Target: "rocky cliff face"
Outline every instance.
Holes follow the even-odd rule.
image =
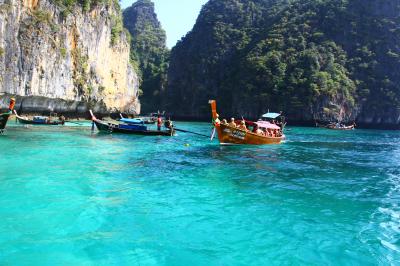
[[[119,9],[112,1],[107,4],[99,4],[91,7],[85,11],[78,5],[67,8],[61,4],[56,4],[50,0],[0,0],[0,95],[1,107],[6,107],[9,97],[17,96],[16,110],[27,112],[47,112],[52,111],[61,113],[84,114],[91,108],[98,112],[104,113],[120,111],[132,113],[139,113],[141,108],[138,99],[138,77],[129,61],[130,46],[125,33],[122,29],[121,16]]]
[[[291,121],[311,124],[314,119],[327,120],[356,121],[364,126],[381,127],[400,127],[400,32],[398,28],[400,24],[400,2],[385,0],[354,0],[350,1],[322,0],[209,0],[202,10],[192,31],[172,49],[168,77],[168,109],[183,117],[200,118],[209,117],[208,99],[213,98],[218,100],[220,111],[229,116],[256,118],[266,110],[284,111]]]

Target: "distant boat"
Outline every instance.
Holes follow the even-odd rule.
[[[13,110],[15,105],[15,99],[11,97],[9,107],[9,111],[5,113],[0,114],[0,132],[1,134],[4,130],[7,124],[9,118],[12,113]]]
[[[90,111],[91,116],[93,122],[96,126],[99,131],[109,133],[117,133],[130,134],[150,136],[172,136],[175,134],[175,130],[171,127],[164,130],[149,130],[142,119],[131,119],[123,118],[118,121],[112,122],[100,120],[96,118],[91,110]]]
[[[352,125],[346,126],[339,123],[335,123],[331,122],[331,123],[325,125],[320,123],[316,122],[316,127],[324,128],[334,130],[354,130],[355,128],[355,123]]]
[[[24,117],[19,116],[17,112],[14,109],[14,112],[19,123],[25,124],[38,125],[63,125],[65,124],[65,120],[52,120],[51,117],[41,116],[33,116],[33,118],[31,119]]]
[[[244,122],[247,129],[254,129],[252,130],[246,130],[236,127],[245,120],[235,120],[235,126],[227,124],[221,123],[214,123],[214,131],[211,138],[213,138],[216,130],[220,144],[236,144],[257,145],[276,144],[280,144],[285,138],[281,128],[277,125],[271,123],[267,121],[256,121],[258,122],[246,121]],[[216,109],[216,100],[210,100],[209,102],[211,106],[213,120],[215,121],[218,117]],[[257,128],[265,132],[276,132],[278,136],[272,136],[264,134],[259,134],[252,131]],[[275,116],[276,119],[279,116]]]

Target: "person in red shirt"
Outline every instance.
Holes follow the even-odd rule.
[[[161,117],[162,116],[158,115],[157,124],[158,131],[161,131],[162,121]]]

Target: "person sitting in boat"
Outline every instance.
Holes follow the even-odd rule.
[[[235,119],[233,118],[231,118],[231,123],[230,121],[229,126],[233,127],[237,127],[236,122],[235,124]]]
[[[223,119],[221,123],[223,125],[228,125],[228,123],[226,119]]]
[[[257,129],[256,133],[259,135],[264,135],[264,131],[262,129],[258,128]]]
[[[242,120],[238,128],[243,130],[246,131],[247,131],[247,128],[244,120]]]

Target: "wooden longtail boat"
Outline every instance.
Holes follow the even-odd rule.
[[[218,136],[220,144],[235,144],[258,145],[275,144],[279,144],[286,138],[283,134],[279,137],[273,137],[262,134],[253,133],[253,132],[235,127],[228,124],[214,123],[215,130]],[[263,121],[256,122],[246,121],[246,125],[256,125],[261,128],[276,130],[280,129],[279,127],[273,124]],[[209,103],[211,107],[213,121],[217,120],[216,101],[214,100],[210,100]],[[239,121],[235,121],[237,125]]]
[[[355,124],[348,126],[338,126],[338,125],[334,123],[330,123],[326,125],[320,124],[317,122],[316,123],[316,127],[324,128],[334,130],[354,130],[355,128]]]
[[[25,124],[36,125],[64,125],[66,121],[62,120],[51,120],[51,118],[43,116],[35,116],[31,119],[30,119],[26,117],[19,116],[17,112],[14,109],[14,114],[15,114],[17,119],[19,123]]]
[[[9,107],[9,111],[5,113],[1,114],[0,115],[0,132],[1,134],[4,130],[7,124],[9,118],[12,113],[13,110],[15,105],[15,99],[11,97]]]
[[[96,126],[99,131],[109,133],[118,133],[129,134],[149,136],[172,136],[175,134],[175,130],[172,128],[167,128],[167,130],[149,130],[142,120],[140,123],[137,119],[122,119],[118,122],[114,122],[104,121],[96,118],[91,110],[90,111],[91,116],[93,122]]]
[[[328,129],[335,130],[353,130],[355,129],[355,125],[350,125],[352,126],[345,126],[339,127],[333,126],[329,126],[325,127]]]

